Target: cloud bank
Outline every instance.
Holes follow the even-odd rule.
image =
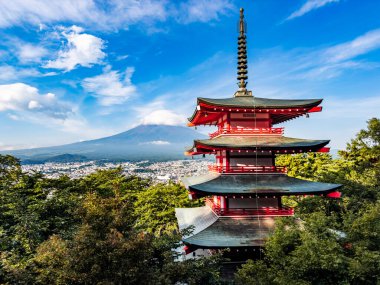
[[[88,67],[102,63],[102,59],[107,55],[103,52],[104,46],[104,41],[101,39],[90,34],[84,33],[82,28],[75,25],[69,28],[59,28],[62,30],[61,34],[67,42],[58,53],[56,60],[50,60],[42,67],[47,68],[60,69],[66,71],[73,70],[79,66]]]
[[[66,119],[72,111],[68,104],[58,100],[55,94],[51,93],[41,94],[37,88],[23,83],[15,83],[13,84],[0,85],[0,112],[7,111],[24,112],[22,111],[30,112],[41,113],[49,117],[57,119]]]
[[[327,5],[328,4],[335,2],[339,2],[341,0],[308,0],[307,2],[303,4],[300,8],[292,13],[286,20],[290,20],[295,18],[300,17],[312,11],[323,7]]]
[[[120,72],[112,70],[111,66],[107,66],[100,75],[93,77],[85,78],[82,83],[84,90],[94,95],[99,101],[100,105],[104,106],[108,106],[120,104],[124,103],[128,99],[136,93],[136,87],[132,84],[131,80],[134,70],[132,67],[128,67],[124,72]]]
[[[84,0],[51,0],[47,1],[41,0],[12,0],[12,1],[0,1],[0,28],[6,28],[14,26],[21,26],[30,24],[40,27],[42,30],[46,24],[54,24],[58,22],[71,22],[88,27],[92,27],[102,30],[128,29],[128,26],[139,23],[149,26],[157,22],[162,22],[174,17],[178,22],[187,23],[198,21],[203,22],[211,20],[216,20],[221,15],[226,13],[233,8],[232,0],[198,0],[178,1],[156,0],[112,0],[106,1]]]

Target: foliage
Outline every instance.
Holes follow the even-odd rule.
[[[40,246],[34,259],[35,264],[38,275],[36,282],[42,284],[121,284],[125,283],[132,284],[174,284],[178,282],[187,282],[191,284],[199,284],[198,281],[205,280],[210,284],[217,281],[219,277],[217,273],[218,260],[209,260],[205,262],[210,267],[206,270],[202,267],[203,272],[199,272],[200,261],[175,262],[173,248],[179,247],[180,236],[164,234],[157,238],[152,234],[139,231],[133,227],[132,217],[127,209],[132,206],[131,201],[121,200],[116,197],[103,198],[91,193],[87,195],[83,203],[83,208],[77,213],[81,216],[82,223],[71,240],[66,241],[54,236]]]
[[[219,284],[219,257],[181,262],[176,262],[176,254],[173,249],[179,247],[180,235],[176,230],[174,208],[197,205],[188,200],[186,189],[176,184],[163,185],[163,184],[152,185],[151,181],[132,176],[126,177],[120,168],[98,171],[80,179],[71,179],[65,176],[55,179],[47,179],[38,173],[30,174],[22,173],[19,161],[12,156],[0,156],[0,244],[1,252],[0,283],[5,284],[171,284],[177,283],[198,284]]]
[[[182,187],[177,184],[171,183],[167,185],[163,184],[158,184],[150,187],[145,191],[139,193],[133,207],[135,209],[136,223],[136,227],[148,232],[158,235],[162,233],[169,233],[177,230],[177,222],[174,211],[175,208],[188,207],[195,205],[199,205],[199,202],[193,202],[189,200],[187,191]]]
[[[267,265],[264,260],[259,260],[255,262],[252,260],[248,260],[245,264],[244,263],[236,276],[235,280],[237,285],[269,285],[274,284],[274,280],[276,275],[271,271],[269,269]]]
[[[342,190],[343,196],[341,201],[317,197],[300,198],[296,197],[288,197],[282,201],[289,205],[297,205],[295,218],[279,219],[276,223],[276,228],[272,236],[266,241],[265,256],[263,260],[249,261],[240,268],[236,274],[236,284],[380,284],[380,173],[380,120],[375,118],[368,121],[368,129],[360,131],[347,145],[346,151],[339,151],[339,157],[335,159],[327,154],[308,154],[282,155],[277,158],[277,164],[288,167],[288,174],[298,178],[324,182],[344,184]]]

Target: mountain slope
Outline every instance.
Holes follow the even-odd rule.
[[[200,138],[205,138],[206,136],[189,128],[178,126],[154,125],[141,125],[127,131],[108,137],[59,146],[40,148],[2,152],[14,155],[24,160],[46,160],[52,157],[58,156],[66,154],[84,156],[90,159],[127,160],[163,160],[184,158],[183,152],[185,147],[192,144],[193,139]]]

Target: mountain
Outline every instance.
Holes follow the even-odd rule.
[[[182,159],[186,157],[183,154],[185,147],[192,145],[192,140],[206,138],[204,134],[197,132],[190,128],[178,126],[156,125],[140,125],[127,131],[111,136],[98,139],[58,146],[19,150],[1,152],[4,154],[11,154],[21,159],[24,163],[28,162],[69,160],[73,161],[82,160],[86,158],[90,160],[161,160]]]
[[[23,162],[25,164],[38,164],[51,162],[52,163],[64,163],[76,161],[75,162],[83,161],[87,161],[89,159],[88,158],[82,155],[74,154],[60,154],[62,155],[58,155],[46,158],[37,158],[39,157],[28,159],[24,159]]]

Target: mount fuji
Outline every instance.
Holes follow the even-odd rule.
[[[58,146],[18,150],[0,152],[3,154],[11,154],[21,159],[23,163],[60,162],[91,160],[102,160],[119,161],[128,160],[132,161],[141,160],[153,160],[157,161],[181,159],[185,158],[184,153],[185,147],[192,145],[192,140],[206,138],[206,135],[200,133],[190,128],[179,126],[157,125],[140,125],[127,131],[112,136],[91,140]]]

